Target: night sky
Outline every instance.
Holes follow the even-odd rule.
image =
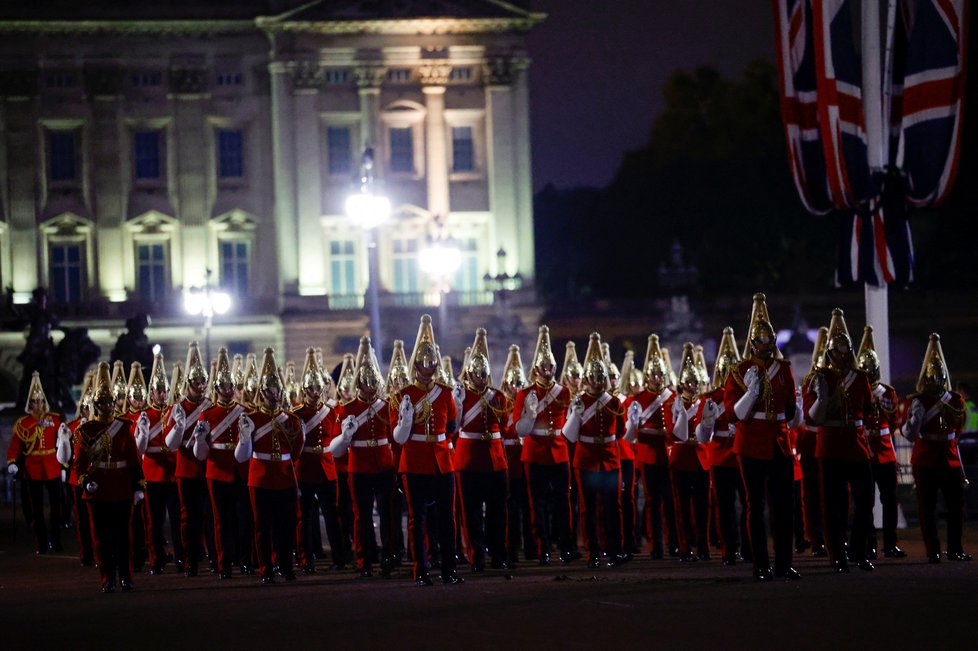
[[[703,64],[715,67],[725,76],[738,78],[747,62],[758,57],[774,58],[774,20],[769,2],[758,0],[652,0],[597,2],[593,0],[533,0],[532,10],[548,13],[548,19],[529,33],[528,46],[532,60],[530,85],[533,170],[535,191],[549,183],[562,188],[580,185],[602,187],[611,180],[625,151],[644,144],[653,118],[662,107],[661,90],[665,79],[677,68],[692,69]]]

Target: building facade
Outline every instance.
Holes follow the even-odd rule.
[[[247,3],[134,3],[121,14],[120,3],[87,3],[83,9],[59,2],[7,11],[0,21],[0,283],[12,289],[14,303],[26,302],[36,286],[47,286],[54,311],[66,322],[84,323],[107,353],[126,316],[143,311],[153,316],[152,338],[173,345],[173,360],[202,327],[183,313],[183,296],[193,288],[216,285],[233,295],[233,311],[213,323],[213,341],[242,351],[272,343],[296,359],[305,345],[322,345],[338,354],[366,329],[363,300],[369,277],[365,235],[343,212],[365,147],[374,148],[379,190],[391,199],[393,218],[377,232],[380,292],[386,318],[397,319],[398,309],[420,311],[442,300],[419,268],[419,252],[441,223],[463,253],[449,296],[459,334],[498,313],[498,279],[518,277],[532,294],[533,259],[526,32],[544,18],[518,5],[491,0],[444,2],[270,2]],[[392,337],[413,338],[413,326],[386,329]]]

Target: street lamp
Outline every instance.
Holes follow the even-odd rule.
[[[228,312],[231,306],[231,296],[227,293],[213,288],[210,281],[212,271],[207,268],[204,288],[190,288],[184,296],[184,307],[187,313],[194,316],[202,315],[204,319],[205,339],[205,364],[209,364],[210,358],[210,338],[214,315],[222,315]]]
[[[372,147],[366,147],[362,156],[359,177],[359,190],[348,197],[345,208],[347,216],[352,223],[365,231],[368,254],[368,287],[367,298],[370,323],[371,337],[377,347],[381,347],[383,343],[381,336],[381,326],[378,294],[379,272],[376,239],[376,228],[386,222],[390,216],[390,201],[384,196],[376,193],[373,188],[374,180],[373,168],[374,164]]]
[[[450,277],[461,267],[462,257],[462,252],[453,238],[444,236],[443,232],[436,238],[429,240],[428,245],[419,252],[419,265],[422,271],[432,278],[438,298],[440,336],[445,337],[447,318],[447,294],[451,290]]]

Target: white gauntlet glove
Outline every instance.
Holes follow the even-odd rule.
[[[133,504],[137,505],[144,499],[145,495],[143,490],[135,490],[133,498]]]
[[[462,383],[458,381],[452,390],[453,398],[459,418],[461,418],[465,395],[465,389]]]
[[[18,473],[19,469],[18,465],[16,463],[12,463],[7,465],[7,470],[10,475],[15,475]]]
[[[174,405],[172,409],[170,419],[172,422],[172,426],[165,438],[166,447],[171,450],[177,450],[183,442],[183,436],[186,423],[186,415],[180,405]]]
[[[56,455],[57,461],[61,464],[68,464],[71,460],[71,434],[70,430],[66,424],[62,423],[59,428],[56,446]]]
[[[579,438],[579,434],[584,408],[582,399],[579,395],[572,398],[562,432],[563,436],[570,442],[576,442]]]
[[[826,378],[818,373],[812,381],[812,388],[817,398],[808,411],[808,415],[814,423],[821,424],[825,419],[825,414],[828,402],[828,384]]]
[[[642,410],[641,405],[636,401],[629,406],[626,417],[626,427],[624,435],[624,439],[630,443],[634,443],[637,438],[638,429],[639,429]]]
[[[688,416],[681,397],[677,396],[673,404],[673,408],[672,412],[673,418],[673,428],[672,433],[675,438],[682,442],[689,441],[689,427]]]
[[[750,416],[756,401],[760,394],[760,381],[758,367],[752,365],[744,375],[743,380],[747,388],[743,396],[734,404],[734,413],[739,420],[745,420]]]
[[[209,451],[208,437],[209,425],[206,421],[198,421],[195,426],[192,434],[194,442],[193,448],[195,456],[198,460],[202,461],[207,458]]]
[[[71,444],[70,443],[71,434],[70,429],[65,423],[61,423],[58,429],[57,436],[57,441],[59,445],[63,442]]]
[[[799,427],[803,418],[803,400],[800,388],[796,388],[795,395],[795,413],[794,415],[787,425],[789,429],[795,429]]]
[[[328,452],[335,457],[344,455],[348,450],[357,429],[355,416],[349,415],[342,421],[340,435],[333,438],[328,447]]]
[[[903,430],[904,435],[907,440],[913,442],[918,438],[923,424],[923,419],[925,415],[925,410],[923,405],[920,400],[915,398],[911,403],[908,412],[908,418]]]
[[[530,391],[526,397],[523,404],[523,409],[520,418],[516,423],[514,427],[518,435],[522,437],[531,433],[539,411],[539,400],[534,391]]]
[[[395,441],[399,444],[403,445],[409,438],[413,424],[414,414],[414,406],[409,396],[404,395],[399,406],[398,417],[398,424],[393,430],[392,434]]]
[[[135,440],[138,452],[141,456],[144,454],[149,442],[149,433],[150,423],[149,418],[146,412],[142,412],[136,422],[136,435]]]
[[[707,399],[703,408],[700,422],[697,426],[695,432],[696,440],[701,443],[708,443],[711,439],[719,413],[719,409],[716,403],[711,399]]]
[[[234,453],[236,461],[242,463],[246,461],[251,457],[253,444],[252,437],[254,430],[254,423],[246,414],[242,414],[239,418],[238,423],[238,440]]]

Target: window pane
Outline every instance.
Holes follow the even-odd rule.
[[[48,133],[49,159],[49,176],[52,181],[69,181],[76,179],[75,158],[75,132],[61,132],[53,131]]]
[[[160,179],[160,133],[156,131],[142,131],[134,133],[134,154],[136,179]]]
[[[347,127],[327,127],[327,143],[328,173],[333,174],[349,174],[352,170],[351,128]]]
[[[240,178],[244,176],[243,169],[243,132],[239,130],[223,130],[218,130],[218,157],[219,177],[224,178]]]
[[[474,149],[472,131],[472,127],[452,127],[452,151],[453,171],[458,172],[468,172],[475,170]]]
[[[390,128],[391,154],[391,171],[396,172],[405,172],[410,173],[414,171],[414,163],[412,129],[408,128]]]

